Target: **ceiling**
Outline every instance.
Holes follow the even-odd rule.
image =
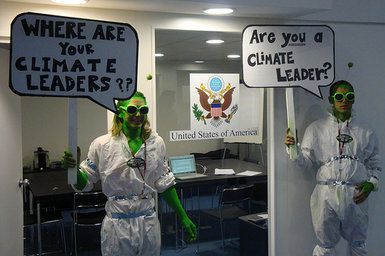
[[[95,8],[112,9],[141,11],[174,13],[189,14],[196,14],[203,15],[202,10],[209,8],[220,7],[227,7],[234,8],[235,12],[230,16],[247,17],[259,17],[280,18],[295,17],[330,9],[332,5],[332,0],[325,0],[321,1],[317,0],[231,0],[147,0],[89,0],[88,4],[76,5],[82,8]],[[0,0],[0,2],[11,2],[28,3],[54,5],[59,5],[48,0]]]
[[[235,9],[234,13],[227,16],[240,17],[286,18],[302,16],[308,14],[327,10],[331,8],[332,4],[332,0],[233,0],[129,0],[89,0],[89,2],[83,5],[75,5],[81,8],[91,8],[113,9],[137,11],[159,12],[198,15],[207,15],[202,12],[205,9],[215,7],[229,7]],[[230,61],[225,57],[229,54],[241,54],[241,33],[205,32],[201,31],[161,30],[157,30],[156,35],[156,52],[163,52],[165,56],[157,59],[157,61],[184,61],[189,64],[198,59],[207,61]],[[59,5],[48,0],[0,0],[0,2],[7,2],[36,4]],[[214,37],[219,38],[225,41],[222,45],[209,45],[204,42],[208,39],[213,39]],[[8,47],[8,45],[0,44],[0,47]]]
[[[193,63],[194,60],[203,60],[206,62],[204,63],[222,61],[238,61],[236,60],[228,60],[226,55],[233,54],[241,55],[241,32],[237,33],[223,32],[195,31],[179,30],[173,30],[157,29],[155,33],[155,43],[156,53],[163,53],[164,57],[157,57],[157,61],[172,61],[183,62],[186,64]],[[217,45],[208,45],[205,41],[209,39],[222,39],[224,43]]]

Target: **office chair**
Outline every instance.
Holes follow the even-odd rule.
[[[227,188],[223,188],[221,192],[219,197],[219,201],[217,209],[210,209],[202,210],[202,213],[207,216],[219,221],[220,225],[221,236],[223,249],[225,245],[224,222],[227,221],[233,221],[238,219],[238,217],[250,214],[250,201],[253,189],[253,185],[241,186]]]
[[[62,248],[61,251],[64,252],[64,255],[67,255],[67,249],[66,245],[64,223],[64,219],[60,211],[54,207],[50,206],[51,207],[46,207],[42,205],[40,213],[40,221],[42,229],[53,225],[54,223],[58,227],[60,235]],[[24,196],[24,202],[23,225],[24,229],[28,228],[30,232],[30,239],[35,240],[35,228],[37,228],[38,221],[37,216],[37,212],[36,207],[32,207],[29,198],[32,192],[27,187]],[[43,252],[44,254],[48,254],[58,252],[56,251],[52,251],[48,252]],[[33,241],[33,249],[35,250],[37,249]],[[28,253],[25,245],[25,252],[23,253]],[[34,253],[30,255],[36,255]]]
[[[80,192],[74,194],[72,219],[73,217],[73,249],[76,256],[78,250],[77,239],[77,231],[78,227],[100,227],[104,218],[106,214],[105,209],[104,209],[107,198],[102,192]]]

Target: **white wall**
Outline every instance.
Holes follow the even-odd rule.
[[[22,119],[22,134],[23,156],[23,166],[28,167],[32,167],[34,153],[39,145],[45,150],[49,151],[50,161],[59,161],[64,151],[68,146],[68,100],[64,98],[34,97],[21,97]],[[86,99],[78,99],[78,144],[81,149],[82,155],[84,158],[88,151],[88,147],[94,138],[107,132],[107,117],[106,110],[98,105]]]
[[[337,78],[346,78],[346,63],[352,61],[355,65],[348,79],[355,84],[358,97],[355,106],[358,115],[373,126],[380,139],[380,145],[384,145],[385,136],[384,121],[381,115],[384,104],[383,97],[385,90],[383,83],[385,77],[384,66],[385,52],[383,48],[384,36],[384,17],[385,3],[379,0],[365,1],[355,0],[335,0],[333,10],[307,16],[302,18],[302,23],[313,24],[320,20],[322,24],[330,25],[334,29],[336,36],[336,64]],[[270,232],[275,238],[273,248],[274,255],[283,256],[290,255],[295,256],[310,255],[314,244],[314,236],[311,225],[309,209],[309,197],[314,184],[314,173],[293,167],[288,161],[283,143],[286,121],[283,90],[275,90],[274,121],[274,126],[269,126],[274,132],[275,145],[271,145],[273,149],[273,163],[271,171],[275,171],[276,179],[271,182],[270,191],[274,191],[272,200],[274,204],[269,207],[276,211],[272,219],[275,229]],[[148,73],[154,74],[155,64],[152,55],[154,44],[152,28],[164,28],[227,31],[241,31],[248,24],[263,24],[282,23],[295,24],[301,20],[268,20],[237,18],[224,18],[200,16],[172,15],[161,13],[146,13],[78,8],[80,9],[55,7],[55,11],[48,6],[28,4],[4,3],[0,2],[0,37],[9,36],[9,27],[12,20],[18,13],[30,11],[70,16],[130,23],[138,31],[139,39],[139,51],[138,88],[148,96],[150,108],[155,109],[156,105],[154,81],[147,81],[144,76]],[[379,191],[371,196],[372,205],[370,215],[370,220],[368,244],[370,256],[383,256],[385,240],[384,230],[385,222],[383,215],[385,210],[384,183],[382,180]],[[295,91],[296,112],[300,138],[304,129],[312,118],[321,114],[324,102],[299,89]],[[152,125],[156,124],[155,110],[151,115]],[[383,147],[380,155],[384,155],[385,150]],[[339,248],[339,252],[343,253],[343,248]],[[314,109],[317,115],[311,114]]]
[[[20,103],[20,97],[14,94],[9,90],[8,83],[8,73],[9,51],[0,46],[0,118],[1,122],[0,129],[0,205],[1,212],[0,225],[0,255],[22,255],[23,242],[22,237],[23,208],[22,207],[22,191],[18,186],[18,180],[22,178],[21,149],[21,127],[20,122],[21,118]]]

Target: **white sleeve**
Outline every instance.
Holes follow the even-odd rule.
[[[163,139],[160,139],[159,146],[159,159],[157,169],[158,174],[159,172],[159,177],[156,181],[155,179],[154,185],[159,194],[163,192],[172,186],[175,185],[175,178],[173,174],[170,170],[165,156],[166,156],[166,150],[165,145]]]
[[[364,150],[364,153],[366,157],[366,159],[364,159],[364,163],[371,177],[370,177],[369,181],[373,183],[376,191],[377,189],[378,191],[378,185],[379,177],[382,171],[380,158],[378,144],[378,139],[375,133],[371,132],[369,135],[369,142],[367,146]]]

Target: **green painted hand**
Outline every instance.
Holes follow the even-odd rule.
[[[197,232],[195,224],[191,221],[189,217],[186,217],[182,219],[181,222],[183,226],[186,231],[187,235],[188,235],[187,242],[191,242],[196,240],[197,236]]]
[[[358,192],[353,198],[353,199],[356,204],[359,204],[365,201],[369,195],[374,189],[374,184],[368,181],[365,181],[356,187],[356,189],[360,190]]]
[[[73,157],[72,153],[66,150],[65,152],[64,150],[64,153],[62,157],[62,164],[64,168],[72,168],[76,167],[76,161]]]
[[[161,194],[162,196],[170,207],[174,209],[180,219],[182,225],[186,231],[187,235],[188,235],[187,242],[190,242],[196,240],[197,234],[196,226],[195,225],[188,216],[182,206],[179,199],[175,189],[174,187],[171,187],[165,191]]]
[[[67,150],[65,150],[63,155],[62,158],[62,164],[64,168],[76,168],[78,163],[80,162],[80,156],[79,147],[77,150],[77,156],[78,160],[76,161],[73,157],[73,156],[71,152]],[[75,188],[82,191],[87,184],[88,178],[87,174],[78,169],[77,172],[77,183],[75,184]]]

